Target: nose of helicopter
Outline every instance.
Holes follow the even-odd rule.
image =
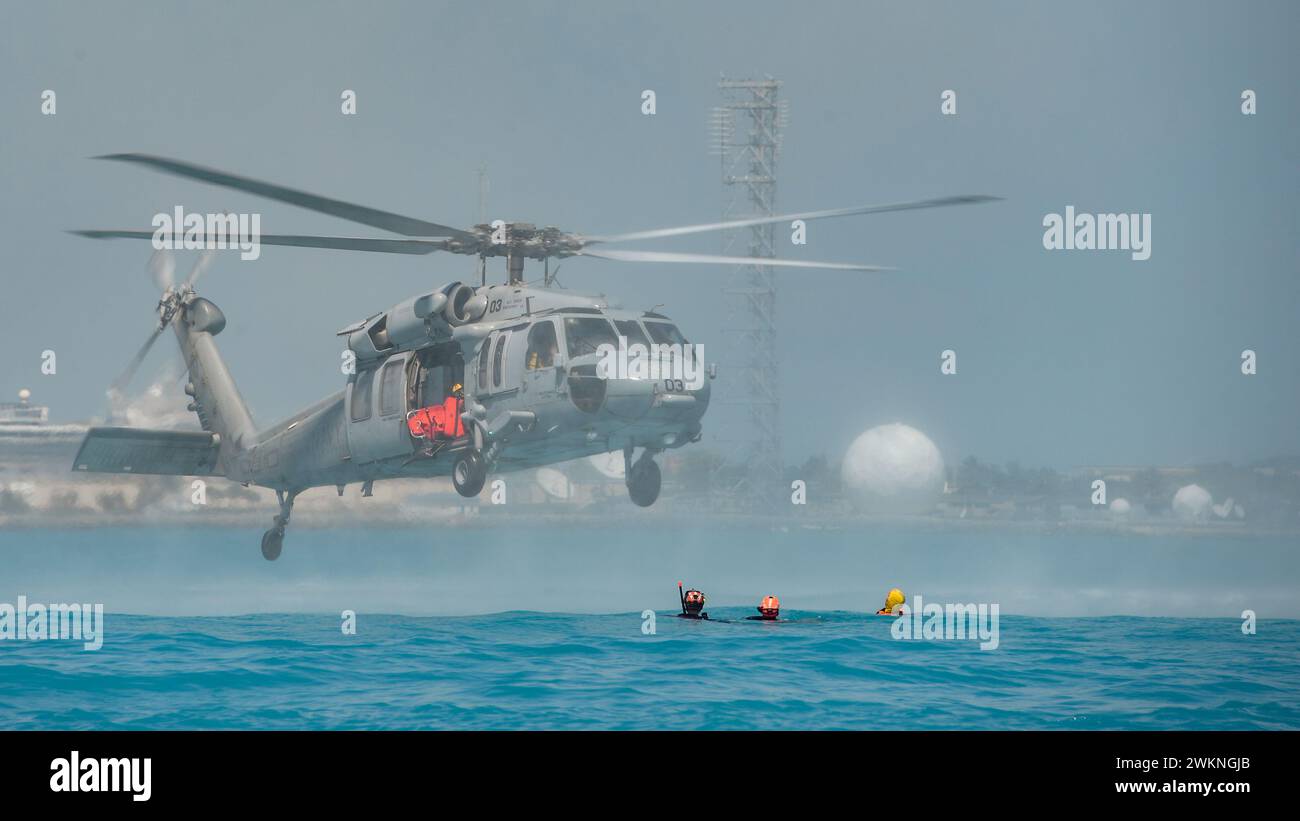
[[[700,420],[710,403],[712,370],[695,350],[677,349],[662,352],[650,361],[622,363],[618,361],[603,360],[594,354],[571,363],[567,377],[570,400],[580,411],[597,416],[629,436],[657,439],[680,441],[698,433]]]
[[[701,369],[698,374],[693,374],[686,378],[611,378],[606,380],[604,410],[613,416],[624,419],[671,423],[697,421],[704,413],[710,401],[711,391],[709,376]]]

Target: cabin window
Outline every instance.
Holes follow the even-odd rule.
[[[565,319],[565,331],[568,355],[571,359],[582,355],[598,353],[601,345],[608,344],[617,348],[618,340],[613,327],[608,320],[602,318],[580,317],[570,317]]]
[[[506,331],[499,334],[497,339],[493,356],[492,377],[493,387],[497,389],[501,387],[504,354],[511,332]]]
[[[351,398],[351,421],[356,422],[364,421],[371,416],[371,402],[372,386],[374,374],[374,370],[367,370],[361,372],[357,375],[352,387]]]
[[[530,330],[528,336],[528,346],[526,354],[526,366],[528,370],[533,370],[554,367],[558,353],[558,345],[554,323],[548,320],[536,322]]]
[[[402,409],[404,363],[400,361],[390,361],[384,367],[381,379],[380,415],[385,416],[401,413]]]
[[[615,327],[620,335],[626,338],[628,346],[639,344],[648,347],[650,343],[643,332],[639,323],[634,320],[614,320]]]
[[[672,345],[685,345],[689,344],[675,325],[665,322],[646,322],[645,326],[654,343]]]
[[[480,354],[478,358],[477,369],[477,384],[479,392],[486,392],[488,388],[488,364],[491,339],[485,339],[481,344]]]

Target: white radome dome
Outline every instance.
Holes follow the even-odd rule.
[[[597,453],[586,458],[599,473],[608,478],[619,479],[625,479],[625,466],[623,454],[619,452]]]
[[[930,512],[942,494],[945,478],[944,462],[935,444],[921,432],[907,425],[895,423],[871,428],[856,438],[845,454],[841,471],[845,488],[858,506],[869,512],[905,514]]]
[[[1119,498],[1112,501],[1108,506],[1111,513],[1117,516],[1126,516],[1130,514],[1132,508],[1130,502],[1123,498]]]
[[[1173,512],[1181,519],[1185,521],[1202,521],[1206,520],[1211,510],[1213,501],[1210,493],[1199,485],[1191,484],[1180,488],[1175,494],[1172,503]]]
[[[573,486],[566,474],[558,470],[548,467],[537,468],[535,476],[536,483],[550,496],[562,500],[570,500],[573,495]]]

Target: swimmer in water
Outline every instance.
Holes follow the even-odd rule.
[[[748,616],[746,620],[776,621],[779,617],[779,610],[780,606],[779,599],[773,595],[768,595],[763,598],[757,608],[760,615],[756,616]]]
[[[884,605],[881,609],[877,611],[876,615],[897,615],[897,609],[906,602],[906,598],[903,592],[897,588],[893,588],[888,593]]]
[[[691,619],[708,620],[709,616],[703,609],[706,599],[705,595],[700,591],[694,589],[683,591],[683,583],[679,580],[679,597],[681,602],[682,610],[678,617]]]

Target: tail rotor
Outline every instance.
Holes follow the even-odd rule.
[[[216,251],[205,250],[196,262],[187,278],[178,289],[175,284],[175,260],[171,250],[159,249],[149,258],[148,271],[161,293],[157,309],[159,316],[158,323],[137,353],[108,388],[110,402],[116,404],[136,374],[157,339],[172,322],[182,307],[194,293],[194,286],[212,264]]]

